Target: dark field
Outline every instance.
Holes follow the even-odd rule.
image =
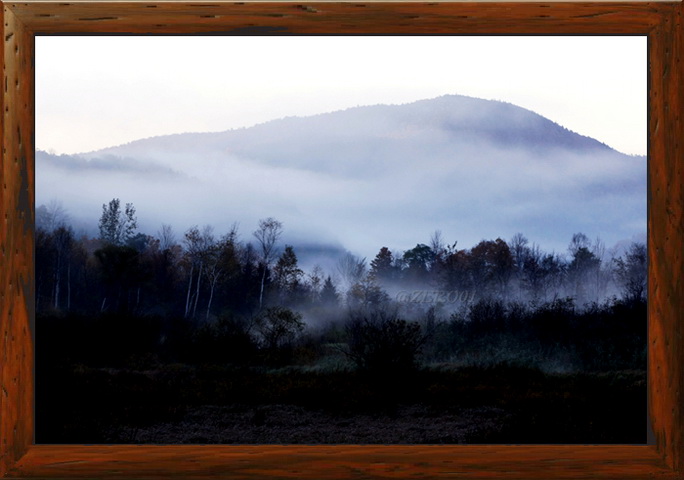
[[[36,443],[253,443],[412,443],[445,444],[468,443],[646,443],[646,303],[613,301],[579,310],[569,301],[554,301],[534,309],[492,301],[477,302],[464,316],[437,317],[432,310],[410,322],[388,313],[351,314],[324,327],[304,328],[285,338],[289,326],[301,326],[287,309],[268,310],[275,315],[260,324],[228,317],[212,322],[118,315],[82,316],[38,315],[36,330]],[[260,326],[261,338],[253,333]]]
[[[474,368],[427,370],[400,381],[365,377],[355,373],[265,372],[219,368],[195,368],[174,365],[154,370],[142,371],[80,368],[53,370],[48,381],[39,376],[37,443],[426,443],[646,443],[645,416],[634,412],[646,412],[645,371],[631,371],[575,375],[547,375],[535,370],[512,367]]]
[[[80,366],[47,368],[37,374],[37,443],[389,443],[646,443],[646,373],[638,370],[584,374],[546,374],[536,369],[507,366],[422,369],[402,378],[376,377],[352,371],[318,372],[294,368],[269,371],[255,368],[193,367],[177,364],[146,370],[95,368]]]

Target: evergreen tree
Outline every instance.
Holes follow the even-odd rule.
[[[336,288],[332,281],[331,277],[329,275],[323,285],[320,296],[321,303],[326,306],[337,307],[339,303],[339,296]]]
[[[284,251],[279,258],[274,269],[275,281],[280,290],[284,293],[291,292],[299,286],[300,280],[304,273],[298,266],[298,262],[297,257],[292,246],[287,245]]]
[[[395,271],[393,255],[387,247],[382,247],[379,252],[371,263],[370,275],[373,279],[381,283],[392,281],[395,277]]]

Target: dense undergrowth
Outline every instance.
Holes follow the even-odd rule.
[[[254,429],[268,428],[266,409],[278,404],[324,415],[319,430],[335,429],[333,420],[368,415],[370,424],[380,417],[399,418],[408,406],[420,406],[414,436],[393,437],[391,428],[373,437],[390,444],[405,438],[432,441],[437,437],[419,433],[422,425],[442,422],[467,410],[485,407],[500,412],[494,429],[475,429],[466,435],[439,437],[474,443],[641,443],[645,441],[646,381],[646,302],[611,301],[577,309],[571,300],[558,300],[534,307],[482,300],[467,310],[443,317],[433,308],[407,322],[395,312],[349,312],[344,319],[316,328],[305,328],[292,313],[275,312],[267,324],[229,316],[199,325],[180,319],[104,315],[96,317],[38,315],[36,333],[36,410],[38,443],[126,443],[138,441],[135,433],[155,425],[179,423],[207,405],[228,407]],[[227,440],[218,433],[210,438],[239,443],[256,437],[234,435]],[[279,420],[274,413],[270,421],[275,426]]]

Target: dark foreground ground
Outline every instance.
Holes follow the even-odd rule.
[[[410,374],[365,375],[351,371],[314,371],[298,368],[275,370],[206,366],[166,365],[146,370],[94,368],[64,364],[43,369],[36,373],[36,443],[205,443],[220,444],[345,443],[378,444],[539,443],[646,443],[646,372],[634,370],[584,374],[545,374],[538,370],[505,365],[467,368],[435,367]]]

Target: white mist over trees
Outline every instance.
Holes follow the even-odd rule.
[[[77,156],[57,156],[38,151],[36,155],[36,205],[59,199],[71,215],[75,229],[92,228],[100,213],[95,207],[104,199],[122,196],[121,185],[126,185],[126,200],[139,208],[138,226],[151,233],[167,222],[179,234],[194,224],[211,224],[219,231],[228,231],[232,222],[254,226],[255,220],[272,216],[287,225],[284,242],[294,245],[311,244],[341,248],[370,261],[382,244],[397,252],[409,250],[428,233],[439,227],[445,240],[459,239],[460,245],[472,246],[483,239],[509,238],[519,230],[548,250],[564,251],[573,233],[584,232],[593,240],[599,234],[608,247],[646,231],[646,158],[623,155],[593,139],[578,135],[528,110],[501,102],[452,95],[403,105],[380,105],[354,108],[311,117],[279,119],[249,128],[213,133],[191,133],[151,138]],[[301,262],[306,261],[301,246],[298,252]]]
[[[210,225],[188,228],[179,243],[169,227],[162,225],[156,236],[128,231],[126,244],[113,243],[109,238],[76,237],[71,226],[42,222],[36,233],[36,305],[38,314],[97,319],[116,318],[160,324],[138,333],[154,337],[158,343],[150,348],[169,358],[200,358],[211,353],[230,363],[275,366],[284,366],[303,361],[322,362],[330,368],[353,368],[389,379],[429,364],[444,362],[456,364],[513,361],[556,371],[586,368],[641,368],[644,349],[646,290],[646,248],[634,242],[625,253],[607,252],[600,238],[593,241],[580,232],[570,237],[566,253],[548,252],[518,232],[509,240],[483,240],[470,248],[457,248],[458,241],[447,245],[436,231],[429,242],[404,251],[393,252],[383,245],[371,262],[348,253],[329,271],[318,265],[307,271],[299,266],[296,245],[282,245],[278,240],[286,231],[285,224],[272,217],[259,220],[250,240],[241,240],[236,223],[223,235]],[[103,210],[102,224],[132,224],[136,207],[129,203],[123,216],[115,200]],[[610,344],[614,336],[625,344]]]
[[[335,430],[356,414],[365,424],[379,416],[439,427],[426,435],[396,433],[402,443],[414,438],[426,443],[512,441],[505,431],[492,437],[454,435],[435,412],[441,409],[467,430],[523,425],[529,442],[643,442],[643,421],[627,437],[616,433],[645,401],[647,253],[645,243],[646,215],[646,158],[625,156],[592,139],[578,135],[532,112],[501,102],[449,96],[403,105],[375,105],[304,118],[287,118],[228,132],[162,136],[83,155],[65,156],[36,153],[36,315],[37,375],[53,385],[40,384],[39,398],[62,422],[52,424],[59,440],[73,443],[139,441],[140,421],[157,442],[166,428],[158,419],[172,418],[190,441],[228,443],[250,438],[251,424],[263,435],[277,431],[268,441],[303,438],[277,436],[289,429],[271,412],[287,404],[288,420],[311,432],[325,430],[307,421],[313,409],[337,412],[327,426]],[[567,426],[592,431],[609,417],[609,436],[557,435]],[[221,431],[215,438],[191,426],[200,415]],[[101,406],[110,423],[87,420],[91,404]],[[241,434],[233,437],[217,410],[228,410]],[[337,439],[366,442],[371,437],[336,432]],[[64,384],[99,388],[99,395],[72,388],[64,395]],[[569,399],[583,413],[567,417]],[[481,412],[464,425],[474,404]],[[496,425],[486,418],[490,411],[503,423]],[[121,436],[117,423],[134,434]]]
[[[240,365],[282,367],[307,364],[313,368],[353,368],[394,378],[424,365],[514,361],[549,369],[643,368],[647,250],[638,240],[646,228],[646,158],[622,155],[595,140],[577,135],[534,113],[509,104],[456,96],[448,96],[404,105],[363,107],[307,118],[286,118],[250,128],[224,132],[157,137],[80,156],[58,156],[37,152],[37,191],[47,199],[37,198],[36,269],[37,311],[42,315],[139,321],[149,325],[149,330],[133,329],[151,342],[148,349],[168,361],[218,361]],[[125,185],[126,205],[120,204],[121,185]],[[238,225],[246,225],[247,236],[241,236]]]
[[[468,308],[481,299],[537,305],[563,298],[571,298],[578,307],[616,297],[632,301],[644,300],[646,293],[646,250],[643,244],[633,243],[626,252],[608,251],[600,237],[592,242],[584,233],[576,233],[570,238],[566,252],[548,252],[519,232],[508,241],[499,238],[481,241],[470,248],[457,249],[458,241],[446,246],[439,231],[433,233],[429,245],[420,243],[406,251],[393,252],[384,245],[370,262],[349,253],[341,257],[333,268],[327,271],[318,264],[306,272],[299,264],[296,245],[280,245],[279,240],[285,231],[284,224],[272,217],[259,220],[251,242],[241,241],[237,224],[224,234],[217,235],[212,226],[192,227],[184,232],[182,242],[178,242],[170,226],[164,223],[155,236],[135,232],[135,207],[130,203],[122,210],[117,197],[103,206],[99,238],[76,237],[72,228],[63,222],[69,217],[65,210],[57,205],[37,207],[42,218],[37,226],[37,295],[39,308],[71,309],[73,302],[85,311],[96,306],[101,312],[114,307],[140,313],[164,312],[190,319],[211,319],[226,311],[253,313],[272,306],[291,308],[303,313],[305,321],[317,323],[324,308],[403,309],[412,317],[433,306],[446,313]]]

